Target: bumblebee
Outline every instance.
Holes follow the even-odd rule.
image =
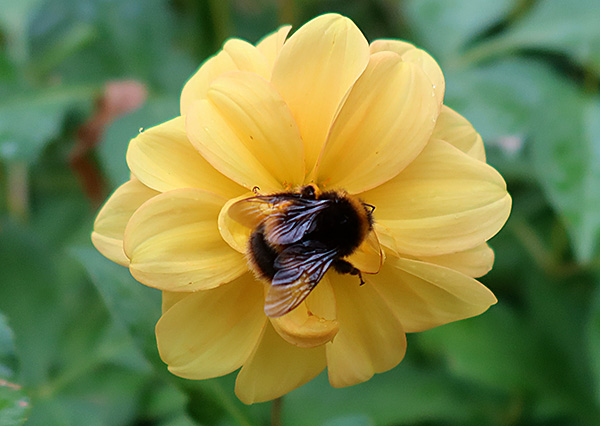
[[[373,228],[373,207],[342,191],[330,191],[320,192],[315,185],[306,185],[296,192],[285,192],[268,195],[258,195],[235,203],[230,210],[234,219],[253,207],[258,207],[264,212],[256,224],[248,242],[247,256],[251,267],[261,279],[269,284],[265,299],[265,312],[267,316],[275,318],[286,314],[298,306],[310,293],[330,268],[341,274],[358,275],[361,285],[364,284],[361,272],[346,259],[368,238],[372,239],[381,257],[381,252]],[[257,203],[261,206],[249,206]]]

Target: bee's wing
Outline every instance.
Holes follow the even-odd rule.
[[[323,247],[319,242],[309,241],[288,247],[281,252],[276,259],[274,265],[276,272],[265,298],[265,313],[270,317],[279,317],[289,312],[298,306],[309,294],[322,278],[337,255],[337,251]]]
[[[254,228],[264,220],[265,226],[264,230],[265,238],[273,245],[289,245],[299,241],[310,228],[317,214],[328,206],[332,202],[328,200],[318,200],[306,199],[290,194],[276,194],[268,196],[257,196],[238,201],[231,205],[228,211],[229,216],[239,223],[250,228]]]
[[[282,204],[280,209],[269,215],[265,222],[265,226],[264,233],[267,240],[271,243],[277,245],[288,245],[293,244],[301,240],[307,231],[311,228],[318,213],[323,210],[330,204],[330,200],[319,200],[291,199]]]
[[[282,196],[256,196],[240,200],[232,204],[226,213],[235,221],[249,228],[253,229],[269,215],[278,210],[277,206],[282,200]]]

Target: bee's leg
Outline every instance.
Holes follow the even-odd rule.
[[[365,280],[364,282],[361,272],[357,269],[355,267],[353,272],[356,271],[356,273],[350,273],[353,275],[358,275],[360,280],[360,284],[361,286],[365,284]]]
[[[343,274],[358,275],[360,282],[361,286],[365,284],[362,276],[361,271],[354,267],[351,263],[341,259],[336,259],[332,265],[336,272]]]

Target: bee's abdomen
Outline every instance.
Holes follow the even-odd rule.
[[[271,280],[275,275],[274,262],[278,254],[267,242],[264,235],[264,227],[262,224],[251,234],[249,242],[250,254],[249,259],[252,266],[255,271],[264,278]]]

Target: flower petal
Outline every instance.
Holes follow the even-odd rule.
[[[437,256],[427,257],[420,257],[419,259],[428,263],[432,263],[452,269],[471,277],[480,277],[488,273],[492,268],[494,261],[494,253],[487,243],[485,243],[471,249],[455,253]]]
[[[224,45],[222,50],[216,55],[205,61],[199,69],[188,81],[183,88],[180,100],[180,105],[181,115],[186,115],[194,102],[201,99],[205,98],[210,85],[216,78],[225,73],[232,71],[247,71],[255,73],[265,78],[269,78],[271,69],[266,58],[256,47],[245,41],[238,39],[229,39]]]
[[[324,347],[302,348],[290,344],[281,338],[268,322],[261,340],[254,352],[242,368],[236,380],[235,393],[241,401],[247,404],[271,400],[283,395],[313,379],[324,369],[326,364]]]
[[[134,178],[120,186],[109,198],[98,214],[94,224],[94,230],[91,236],[92,241],[97,250],[109,259],[121,265],[125,266],[129,266],[129,259],[126,255],[123,249],[123,237],[125,230],[127,224],[134,212],[145,202],[159,193],[147,187]]]
[[[346,260],[352,264],[356,268],[363,272],[373,274],[377,273],[380,269],[383,263],[384,255],[382,251],[375,231],[371,231],[366,238],[356,250],[353,254],[349,256]]]
[[[405,170],[392,180],[370,191],[361,194],[362,200],[376,206],[376,222],[389,230],[395,243],[396,251],[414,256],[437,256],[467,250],[483,243],[496,234],[508,218],[512,201],[506,190],[506,184],[498,172],[490,166],[467,155],[444,141],[431,140],[421,154]]]
[[[303,183],[304,175],[304,167],[302,139],[290,111],[281,97],[270,83],[254,74],[243,72],[228,73],[213,82],[205,99],[193,104],[186,121],[186,128],[191,141],[204,157],[219,171],[246,188],[251,189],[257,186],[263,191],[270,192],[281,191],[286,185]]]
[[[339,330],[339,324],[335,317],[335,296],[327,278],[324,277],[310,294],[305,302],[284,316],[277,318],[270,318],[271,323],[276,331],[283,339],[292,344],[299,347],[309,348],[322,345],[332,340]]]
[[[201,291],[190,294],[175,304],[163,314],[156,327],[157,342],[161,358],[168,365],[171,372],[178,376],[190,379],[206,379],[227,374],[241,367],[257,344],[266,321],[262,308],[263,299],[262,292],[262,285],[254,280],[250,274],[246,274],[232,282],[214,289]]]
[[[224,241],[225,241],[235,250],[242,254],[246,253],[250,236],[253,230],[258,224],[259,220],[257,220],[254,226],[249,227],[239,221],[235,220],[230,214],[230,207],[240,201],[253,196],[253,193],[246,193],[244,195],[231,199],[225,203],[219,214],[218,223],[219,231]],[[248,220],[255,218],[262,217],[257,214],[250,216],[253,213],[257,213],[257,210],[249,209],[242,211],[249,216]],[[249,207],[253,206],[250,204],[245,204]]]
[[[337,387],[349,386],[363,382],[371,378],[373,374],[389,370],[398,364],[404,356],[406,347],[406,340],[403,328],[401,324],[369,282],[361,286],[344,276],[337,274],[331,274],[330,278],[335,292],[337,305],[337,317],[340,324],[340,330],[333,342],[327,344],[327,360],[329,379],[332,386]]]
[[[435,256],[418,256],[418,259],[428,263],[432,263],[452,269],[471,277],[480,277],[488,273],[492,268],[494,261],[494,253],[487,243],[485,243],[473,248],[458,252]],[[397,249],[397,245],[391,231],[386,227],[380,224],[375,224],[375,228],[378,235],[385,250],[397,257],[407,257],[401,255]]]
[[[162,291],[162,300],[161,309],[162,315],[173,306],[177,303],[182,300],[186,297],[190,295],[195,294],[190,292],[178,292]]]
[[[381,272],[371,278],[373,285],[377,291],[386,302],[400,321],[407,332],[418,332],[440,325],[481,314],[497,301],[491,291],[474,279],[448,268],[424,262],[389,256]]]
[[[284,25],[273,33],[268,35],[258,42],[256,48],[264,55],[267,60],[269,70],[272,70],[273,66],[286,39],[288,34],[292,27],[291,25]]]
[[[279,335],[289,343],[302,348],[310,348],[320,346],[332,340],[339,330],[339,323],[335,320],[326,320],[310,314],[306,307],[306,303],[301,305],[289,313],[279,318],[271,318],[271,324]]]
[[[360,31],[351,20],[336,14],[325,14],[311,20],[296,31],[284,44],[274,66],[272,77],[272,82],[281,94],[290,108],[300,130],[304,143],[307,173],[313,168],[340,103],[348,90],[366,67],[369,56],[368,43]]]
[[[393,178],[417,156],[429,139],[438,113],[437,106],[431,82],[419,67],[411,63],[403,62],[397,54],[389,52],[373,54],[367,68],[354,85],[334,122],[326,143],[320,156],[316,171],[316,182],[326,186],[343,188],[350,193],[359,193],[377,186]]]
[[[160,192],[165,192],[173,189],[190,187],[211,191],[226,197],[237,196],[246,190],[219,172],[202,157],[189,141],[185,132],[185,118],[181,116],[142,132],[130,142],[127,154],[127,161],[130,169],[136,177],[146,185]]]
[[[213,193],[196,189],[178,189],[156,196],[137,210],[130,220],[125,232],[124,246],[126,255],[131,259],[130,271],[137,280],[149,286],[169,291],[191,291],[209,289],[231,281],[247,271],[246,261],[242,255],[234,250],[222,239],[217,226],[217,219],[225,199]]]
[[[480,135],[466,119],[456,112],[444,105],[442,108],[432,135],[432,138],[440,139],[446,141],[467,154],[472,157],[485,162],[486,158],[483,142]]]
[[[445,80],[441,69],[436,61],[425,51],[417,48],[413,45],[404,41],[388,39],[380,39],[371,43],[370,48],[371,54],[383,51],[389,51],[394,52],[400,55],[403,61],[413,63],[419,66],[429,78],[433,86],[436,98],[438,102],[438,107],[442,107],[445,88]]]

